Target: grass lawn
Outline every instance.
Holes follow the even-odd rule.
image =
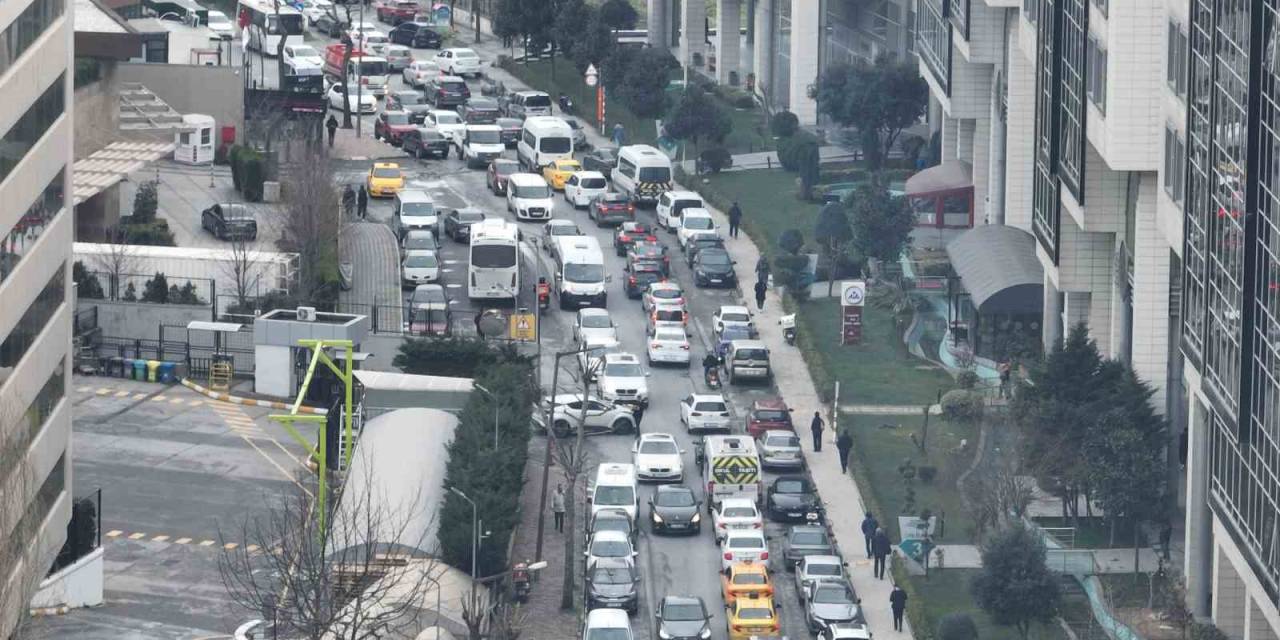
[[[1109,523],[1100,517],[1091,518],[1080,517],[1080,527],[1074,530],[1074,545],[1069,534],[1054,532],[1062,544],[1079,548],[1092,549],[1115,548],[1131,548],[1134,541],[1132,523],[1125,519],[1117,524],[1115,543],[1111,544]],[[1043,528],[1074,528],[1074,523],[1070,519],[1056,518],[1036,518],[1035,522]],[[1139,546],[1147,546],[1147,541],[1139,531]]]
[[[925,618],[935,625],[939,619],[948,613],[966,613],[973,619],[978,631],[978,637],[984,640],[1022,640],[1016,628],[996,625],[989,616],[978,608],[970,595],[969,583],[979,571],[975,569],[945,569],[932,572],[927,580],[924,576],[910,576],[909,581],[922,602],[912,599],[908,604],[908,610],[913,606],[925,606]],[[1057,624],[1031,627],[1029,637],[1041,640],[1052,640],[1065,639],[1066,635]],[[928,630],[931,635],[937,628]]]
[[[717,208],[726,209],[732,201],[737,200],[743,211],[743,227],[763,253],[771,257],[778,250],[776,241],[783,231],[793,228],[800,229],[807,239],[811,239],[814,225],[819,208],[817,204],[801,201],[796,196],[796,175],[777,169],[734,171],[705,176],[706,182],[698,188]]]
[[[513,63],[506,69],[531,87],[547,92],[555,99],[561,92],[569,95],[573,101],[581,120],[599,128],[595,107],[595,89],[586,86],[572,61],[558,57],[554,63],[554,76],[552,61],[548,59],[535,60],[527,63]],[[606,119],[610,132],[614,122],[621,122],[626,129],[627,142],[652,144],[657,138],[653,120],[638,118],[620,103],[608,103],[606,107]]]
[[[969,542],[973,522],[969,513],[963,506],[960,492],[955,486],[955,479],[969,466],[977,437],[977,426],[951,424],[934,415],[930,420],[927,456],[921,454],[911,439],[912,433],[920,438],[923,416],[841,414],[839,420],[840,427],[850,430],[854,442],[852,464],[856,478],[864,492],[870,491],[877,517],[894,541],[900,540],[896,517],[903,515],[906,489],[898,468],[905,460],[911,460],[916,467],[933,466],[937,471],[933,482],[925,483],[918,478],[914,481],[915,507],[910,514],[917,514],[927,508],[944,519],[941,535],[936,540],[944,544]],[[958,452],[961,439],[967,439],[970,447],[967,453]]]

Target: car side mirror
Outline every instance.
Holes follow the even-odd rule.
[[[843,562],[841,563],[843,567],[848,568],[848,566],[849,566],[847,562]]]
[[[611,283],[612,281],[612,277],[611,275],[607,275],[605,279],[606,284],[607,283]]]

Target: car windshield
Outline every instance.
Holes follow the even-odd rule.
[[[643,372],[639,364],[632,362],[611,362],[606,364],[605,371],[605,376],[622,377],[639,377],[643,376]],[[651,442],[645,444],[656,444]]]
[[[423,140],[428,142],[444,140],[444,135],[435,129],[418,129]]]
[[[767,584],[767,580],[764,574],[756,573],[739,573],[734,576],[733,583],[739,585],[762,585]]]
[[[543,199],[551,197],[551,191],[549,186],[544,184],[533,184],[531,185],[516,185],[514,188],[514,196],[518,198],[531,199]]]
[[[609,316],[601,314],[592,314],[582,316],[581,326],[584,328],[612,328],[612,322]]]
[[[686,216],[682,222],[682,226],[687,229],[696,230],[709,230],[714,228],[714,223],[712,219],[708,217],[694,216]]]
[[[501,144],[501,135],[500,131],[494,131],[484,130],[482,131],[470,131],[468,134],[471,142],[479,144]]]
[[[401,112],[389,112],[385,114],[385,118],[388,124],[395,125],[405,125],[410,124],[409,114]]]
[[[651,291],[651,295],[656,298],[671,300],[672,299],[677,299],[682,297],[682,290],[675,288],[661,288]]]
[[[388,75],[389,71],[388,65],[385,61],[377,60],[363,60],[358,63],[358,75],[365,76],[383,76]],[[374,38],[369,38],[369,42],[374,42]]]
[[[574,224],[557,224],[548,226],[548,233],[553,236],[572,236],[581,235],[579,229]]]
[[[373,169],[372,174],[374,178],[395,179],[402,178],[400,169],[392,167],[379,167]]]
[[[577,283],[598,283],[602,281],[604,277],[604,269],[602,265],[596,264],[569,263],[564,266],[563,277],[566,281]]]
[[[754,509],[750,507],[725,507],[722,512],[722,517],[731,518],[748,518],[755,517],[756,513]]]
[[[658,309],[655,313],[655,321],[683,322],[683,312],[678,309],[672,309],[668,310],[664,309]]]
[[[827,584],[818,587],[812,598],[815,603],[824,604],[854,604],[854,597],[851,591],[845,585],[839,584]]]
[[[560,161],[555,163],[555,168],[559,171],[572,173],[581,170],[581,166],[575,161],[565,160],[567,161]]]
[[[769,446],[778,447],[799,447],[799,440],[797,436],[785,434],[773,434],[767,437],[766,442]]]
[[[771,609],[760,607],[739,608],[737,618],[745,620],[761,620],[770,619],[774,616]]]
[[[472,247],[471,254],[471,266],[477,268],[508,268],[516,265],[517,258],[517,250],[515,246],[505,245],[477,245]]]
[[[440,87],[449,92],[455,92],[459,93],[467,90],[466,82],[454,81],[448,81],[446,82],[441,82]],[[460,122],[460,118],[454,115],[452,122]]]
[[[674,442],[667,440],[650,440],[640,443],[639,450],[640,454],[672,455],[680,453]]]
[[[524,97],[526,98],[524,102],[526,107],[534,107],[539,108],[551,106],[551,101],[549,95],[535,94]]]
[[[749,314],[742,312],[726,312],[721,315],[721,320],[725,322],[748,322],[752,319]]]
[[[599,628],[589,630],[586,635],[586,640],[632,640],[630,635],[626,629],[613,627],[614,628]]]
[[[510,175],[518,171],[518,164],[512,161],[502,161],[494,163],[494,170],[497,175],[504,176]]]
[[[755,418],[759,420],[770,421],[782,421],[788,418],[787,412],[781,410],[769,409],[757,409],[754,413]]]
[[[590,177],[584,178],[580,181],[580,187],[588,189],[602,189],[607,187],[607,182],[605,178],[601,177]]]
[[[762,538],[754,537],[741,536],[728,539],[728,546],[732,548],[743,549],[759,549],[764,548],[764,542]]]
[[[230,26],[230,21],[224,14],[218,13],[215,16],[215,12],[209,12],[207,19],[209,26]],[[301,54],[297,53],[295,48],[295,55],[315,55],[313,54]]]
[[[474,223],[483,221],[486,218],[482,212],[459,212],[457,218],[460,223]]]
[[[718,251],[703,251],[698,253],[696,260],[704,266],[727,266],[733,263],[726,253]]]
[[[792,544],[799,545],[823,545],[827,544],[827,537],[825,532],[813,530],[793,531],[791,538]]]
[[[569,153],[572,148],[572,142],[570,137],[544,137],[539,142],[539,151],[546,153]]]
[[[437,248],[437,244],[430,232],[421,234],[413,234],[407,237],[405,244],[405,249],[429,249],[433,250]]]
[[[598,557],[622,557],[630,555],[631,549],[629,542],[618,540],[598,540],[592,542],[591,554]]]
[[[619,567],[617,568],[598,568],[593,570],[591,581],[597,584],[617,585],[630,584],[634,581],[629,569]]]
[[[767,351],[763,349],[753,348],[741,349],[736,352],[735,359],[740,360],[763,360],[767,359]]]
[[[706,617],[702,607],[696,604],[668,604],[663,609],[663,619],[669,621],[688,621],[705,620]]]
[[[807,570],[807,574],[815,576],[838,576],[841,572],[841,566],[836,564],[818,563],[808,565]]]
[[[678,490],[674,491],[660,491],[655,494],[655,505],[666,507],[690,507],[696,505],[692,492]]]
[[[433,203],[429,202],[408,202],[402,204],[401,209],[402,216],[430,216],[434,215],[435,211]]]
[[[615,531],[630,534],[631,530],[631,526],[628,519],[615,517],[597,518],[591,533],[602,531]]]
[[[629,506],[635,504],[635,494],[633,488],[626,486],[602,486],[596,488],[593,497],[593,504],[600,506]]]
[[[419,255],[410,255],[405,261],[405,266],[411,268],[432,268],[438,266],[438,260],[434,254],[421,254]]]
[[[418,105],[427,104],[424,96],[415,92],[404,92],[397,95],[400,102],[405,105]]]
[[[415,291],[413,297],[414,301],[421,303],[436,303],[445,301],[444,293],[442,289],[435,287],[427,287]]]
[[[669,168],[665,167],[643,167],[639,169],[638,177],[638,181],[643,182],[659,182],[661,183],[670,182],[671,178],[671,172]]]
[[[727,410],[725,403],[718,401],[702,401],[696,403],[693,408],[695,411],[710,412],[726,412]]]
[[[317,51],[311,47],[303,45],[293,47],[293,57],[318,57],[319,55]]]
[[[806,493],[807,489],[806,484],[801,480],[778,480],[775,485],[775,491],[778,493]]]
[[[454,124],[460,124],[461,120],[459,116],[453,113],[445,112],[435,112],[433,117],[437,124],[451,125]]]

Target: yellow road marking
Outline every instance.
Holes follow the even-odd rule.
[[[120,398],[128,396],[131,392],[126,390],[122,390],[115,393],[115,397]]]
[[[174,542],[177,544],[184,545],[191,543],[192,539],[188,537],[177,538]]]
[[[212,540],[204,540],[199,543],[199,546],[205,547],[212,546],[216,542]]]
[[[168,540],[170,536],[166,535],[160,535],[153,538],[152,539],[153,542],[164,542]]]
[[[112,390],[108,388],[99,388],[94,392],[98,395],[106,395],[112,392]]]
[[[233,542],[231,543],[227,543],[222,546],[226,550],[231,550],[235,549],[238,545],[238,544]]]
[[[185,402],[182,398],[174,398],[170,400],[171,405],[172,404],[181,404]]]
[[[134,533],[130,535],[129,534],[128,539],[133,540],[137,540],[142,538],[146,536],[146,533]]]
[[[166,396],[161,395],[151,397],[151,401],[156,402],[163,402],[167,400]]]
[[[257,545],[249,545],[246,547],[246,551],[250,552],[250,553],[258,551],[260,547]]]
[[[108,537],[112,537],[113,538],[121,535],[124,532],[120,530],[112,530],[104,534]]]
[[[312,496],[312,493],[296,479],[296,477],[283,467],[272,457],[268,455],[256,444],[249,438],[241,435],[242,439],[246,441],[252,447],[265,459],[278,469],[286,479],[292,482],[301,489],[309,496]]]

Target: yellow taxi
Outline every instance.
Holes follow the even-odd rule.
[[[576,160],[569,158],[555,160],[543,169],[543,177],[550,184],[554,190],[563,191],[566,180],[573,174],[582,170],[581,164]]]
[[[768,596],[758,595],[753,593],[737,599],[733,605],[728,607],[727,622],[729,640],[747,640],[754,636],[780,635],[780,622],[772,598]]]
[[[404,177],[400,166],[396,163],[375,163],[367,175],[366,184],[367,191],[371,197],[390,197],[400,192],[404,186]]]
[[[757,596],[772,597],[774,593],[774,588],[770,579],[767,568],[762,564],[750,561],[733,564],[727,573],[721,575],[722,596],[726,606],[733,606],[739,597],[750,597],[752,593]]]

